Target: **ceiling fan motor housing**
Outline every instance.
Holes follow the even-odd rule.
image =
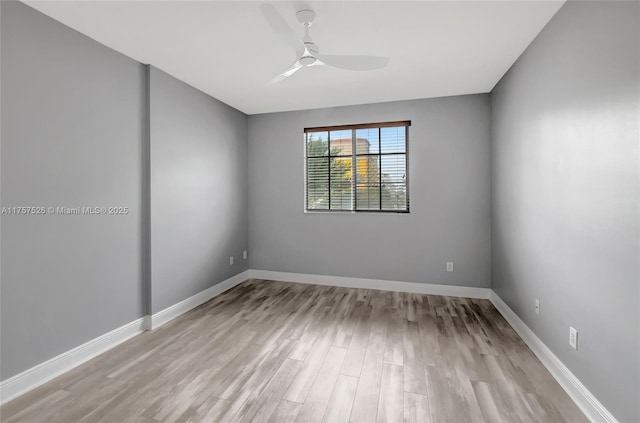
[[[299,63],[304,66],[310,66],[314,64],[317,60],[315,57],[306,55],[299,59]]]
[[[308,40],[304,40],[303,43],[308,52],[312,54],[319,54],[319,49],[317,45],[312,41],[309,38]]]

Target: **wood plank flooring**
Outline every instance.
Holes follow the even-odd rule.
[[[352,422],[356,423],[497,422],[583,422],[587,419],[488,300],[481,300],[255,280],[249,280],[156,330],[140,335],[0,408],[0,420],[5,423],[24,422],[208,422]]]

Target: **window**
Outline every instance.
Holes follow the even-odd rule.
[[[411,121],[393,122],[313,128],[305,128],[305,211],[409,212],[408,179],[408,129]]]

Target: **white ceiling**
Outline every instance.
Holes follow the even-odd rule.
[[[304,68],[284,82],[267,87],[267,82],[291,64],[296,56],[274,33],[261,14],[260,2],[233,1],[24,1],[30,6],[122,53],[141,62],[150,64],[248,114],[454,95],[489,92],[565,1],[280,1],[272,3],[295,31],[302,36],[304,30],[295,17],[295,11],[310,7],[318,14],[310,32],[321,53],[379,55],[391,57],[389,68],[367,72],[356,72],[317,67]]]

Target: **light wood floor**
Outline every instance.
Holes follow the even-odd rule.
[[[249,422],[455,422],[587,422],[586,418],[489,301],[255,280],[249,280],[153,332],[146,332],[0,408],[2,422]]]

